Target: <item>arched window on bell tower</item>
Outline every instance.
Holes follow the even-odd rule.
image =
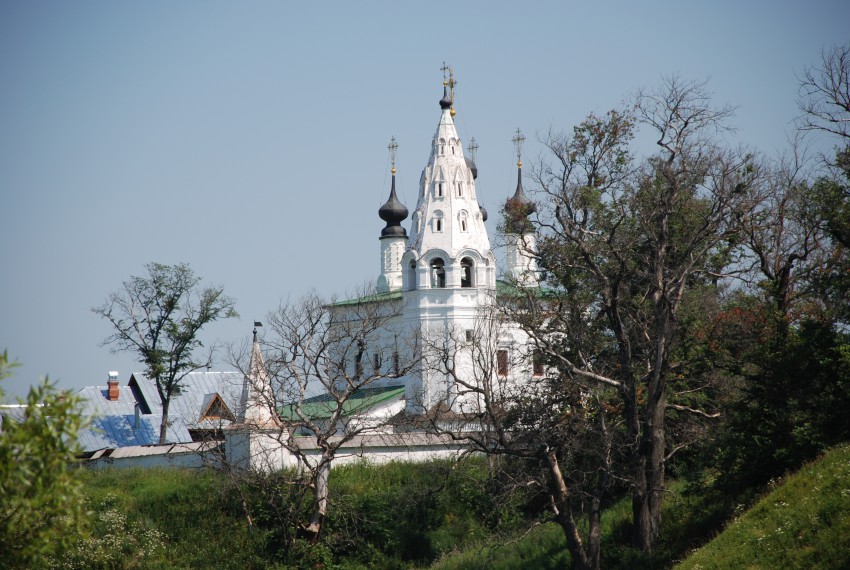
[[[415,260],[411,260],[409,264],[408,275],[408,287],[411,291],[417,289],[417,269]]]
[[[461,261],[461,287],[466,288],[473,287],[474,283],[473,275],[474,265],[472,259],[468,257],[464,257]]]
[[[441,258],[436,258],[431,261],[430,267],[431,269],[431,288],[445,288],[446,285],[445,261]]]
[[[444,222],[443,213],[440,211],[435,211],[433,221],[433,232],[439,233],[444,231]]]

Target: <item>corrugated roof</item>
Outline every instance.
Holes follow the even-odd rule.
[[[342,411],[344,417],[349,417],[361,413],[382,403],[403,397],[405,390],[405,386],[388,386],[384,387],[362,388],[355,391],[344,403]],[[337,401],[331,394],[326,393],[305,400],[301,404],[301,412],[311,419],[326,419],[337,409]],[[281,411],[281,417],[286,420],[299,419],[293,403],[284,407]]]
[[[117,399],[113,401],[108,399],[108,388],[104,386],[90,386],[80,390],[78,394],[81,398],[81,414],[89,420],[89,427],[78,431],[78,440],[84,451],[94,451],[99,449],[120,447],[132,445],[149,445],[158,443],[161,414],[151,415],[140,414],[138,427],[136,425],[135,410],[136,400],[130,386],[119,386]],[[180,419],[170,425],[167,431],[167,441],[171,443],[191,440],[188,431]]]
[[[95,416],[90,418],[90,426],[78,432],[78,440],[83,450],[87,452],[108,448],[153,445],[159,443],[159,431],[162,418],[161,414],[140,415],[137,427],[135,415],[123,415]],[[191,442],[191,437],[186,427],[180,418],[169,418],[166,443]]]
[[[205,402],[211,402],[215,394],[219,395],[226,406],[234,416],[238,416],[244,375],[240,372],[194,372],[187,375],[180,383],[180,391],[172,397],[169,408],[169,418],[181,418],[187,429],[215,429],[231,424],[228,419],[201,419]],[[131,378],[135,380],[150,410],[155,413],[161,412],[161,404],[154,382],[140,373],[134,373]]]
[[[133,415],[136,400],[129,386],[119,386],[118,393],[118,399],[114,401],[110,401],[107,396],[108,392],[107,386],[90,386],[81,389],[78,394],[81,398],[81,411],[84,416],[101,416],[124,415]]]

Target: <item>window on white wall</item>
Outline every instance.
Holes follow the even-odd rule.
[[[508,351],[504,349],[497,350],[497,374],[502,377],[507,377],[509,370],[509,366]]]
[[[416,264],[415,260],[411,260],[409,264],[408,275],[409,286],[409,290],[416,290],[416,277],[417,279],[416,270]]]
[[[435,258],[431,263],[431,284],[432,288],[445,288],[446,284],[445,264],[443,258]]]
[[[466,257],[461,260],[461,287],[467,288],[473,286],[473,269],[474,265],[472,259],[468,257]]]
[[[434,225],[433,227],[435,232],[442,232],[444,228],[442,227],[444,226],[443,213],[440,211],[436,211],[434,214],[434,219],[433,221]]]

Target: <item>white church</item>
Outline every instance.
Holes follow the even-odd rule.
[[[409,221],[409,230],[402,225],[411,213],[396,195],[395,140],[391,141],[392,183],[388,199],[377,212],[386,225],[380,232],[380,270],[375,295],[336,303],[329,308],[332,322],[351,323],[363,318],[358,309],[368,302],[393,316],[372,339],[367,353],[351,365],[385,371],[352,395],[347,405],[351,417],[336,418],[340,437],[346,440],[335,455],[335,463],[364,459],[372,461],[413,460],[450,455],[461,451],[463,446],[452,438],[421,428],[424,423],[415,421],[437,408],[460,420],[478,409],[480,394],[470,388],[475,382],[492,381],[516,385],[532,375],[543,375],[542,368],[533,362],[533,347],[518,327],[492,318],[496,295],[517,286],[536,288],[538,279],[533,228],[528,218],[535,208],[522,189],[521,134],[517,131],[518,178],[515,194],[505,201],[505,281],[497,281],[497,264],[485,224],[487,213],[478,200],[476,188],[477,167],[466,155],[454,124],[453,79],[444,81],[441,112],[428,159],[420,177],[418,199]],[[292,406],[281,408],[263,361],[263,356],[255,333],[249,374],[245,378],[237,421],[225,431],[228,461],[241,467],[265,469],[297,465],[313,452],[320,453],[308,430],[291,430],[286,418],[296,419]],[[428,346],[450,335],[455,349],[453,374],[430,361]],[[335,403],[328,393],[300,401],[298,414],[312,414],[318,421]],[[284,439],[300,452],[295,454],[280,445]],[[409,369],[404,366],[415,353],[419,359]],[[356,435],[343,436],[348,428]],[[276,417],[274,406],[283,411]],[[490,364],[481,367],[482,357]]]

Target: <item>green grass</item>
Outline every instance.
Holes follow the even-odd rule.
[[[255,553],[262,552],[263,533],[250,531],[226,493],[224,477],[216,472],[204,470],[155,469],[108,469],[81,472],[87,505],[95,514],[95,521],[88,540],[80,544],[79,560],[75,564],[65,563],[67,567],[150,568],[228,568],[239,569],[268,567],[268,563]],[[113,561],[110,549],[122,554],[120,562]],[[135,539],[146,534],[152,537],[148,542]],[[100,559],[90,553],[102,551]]]
[[[732,521],[723,533],[689,557],[675,568],[684,569],[745,568],[749,569],[798,568],[840,569],[850,567],[850,446],[846,445],[834,449],[789,477],[763,498],[751,509]]]
[[[542,570],[552,570],[568,567],[570,558],[565,548],[565,542],[563,534],[557,526],[550,524],[535,527],[527,534],[504,538],[500,541],[493,539],[472,544],[462,550],[448,552],[428,568],[435,570],[504,570],[532,568]]]
[[[294,495],[285,477],[273,476],[240,488],[252,512],[254,527],[249,529],[239,494],[224,473],[201,470],[126,470],[80,471],[87,504],[95,516],[89,535],[56,568],[190,569],[315,568],[350,570],[365,568],[502,569],[567,567],[570,563],[561,529],[553,524],[542,524],[524,533],[534,514],[528,510],[539,498],[519,497],[503,504],[487,473],[486,463],[474,461],[458,467],[445,463],[340,466],[332,470],[330,510],[319,546],[290,542]],[[665,502],[661,540],[651,556],[631,549],[631,502],[626,497],[603,512],[602,568],[669,568],[712,536],[720,535],[684,561],[680,568],[850,568],[850,446],[838,448],[786,480],[749,511],[738,516],[721,535],[720,531],[735,509],[731,499],[712,494],[708,481],[695,484],[672,482]]]

